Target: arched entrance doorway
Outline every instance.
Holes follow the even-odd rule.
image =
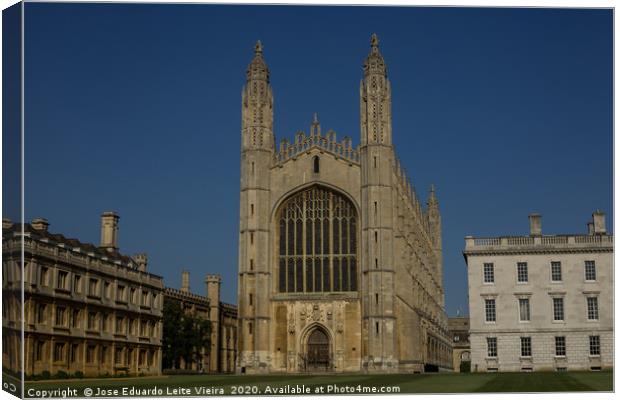
[[[317,326],[309,335],[307,343],[307,356],[306,358],[307,362],[306,366],[308,371],[325,371],[330,369],[331,362],[330,361],[330,347],[329,338],[326,332]]]

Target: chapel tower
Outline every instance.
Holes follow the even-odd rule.
[[[262,44],[259,40],[255,46],[255,54],[246,71],[246,83],[242,91],[241,172],[240,205],[239,272],[238,296],[240,329],[239,338],[239,367],[242,372],[259,372],[259,365],[264,365],[268,350],[269,314],[269,271],[268,267],[270,179],[269,170],[274,150],[273,117],[273,95],[269,80],[269,70],[264,60]]]
[[[371,50],[364,63],[364,76],[360,86],[360,109],[361,131],[360,163],[361,167],[361,217],[362,285],[362,324],[364,331],[363,354],[365,355],[362,361],[367,367],[388,371],[398,368],[398,358],[396,352],[396,316],[394,310],[394,251],[393,244],[394,228],[392,181],[393,157],[391,115],[391,89],[384,60],[379,50],[379,41],[374,33],[371,38]]]
[[[254,58],[248,67],[242,94],[242,117],[238,299],[238,345],[237,372],[249,374],[280,373],[367,372],[371,373],[422,372],[428,367],[450,369],[451,347],[443,305],[443,291],[441,279],[441,220],[435,191],[431,190],[425,211],[397,158],[392,143],[391,89],[377,36],[372,34],[369,53],[364,62],[360,93],[360,145],[355,148],[349,135],[338,140],[334,129],[322,130],[316,113],[308,134],[302,130],[295,131],[293,140],[281,137],[278,148],[274,148],[273,101],[269,71],[265,62],[261,42],[256,43]]]

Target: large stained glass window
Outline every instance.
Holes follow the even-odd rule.
[[[357,291],[357,222],[355,206],[343,196],[335,192],[316,186],[295,194],[282,204],[277,217],[279,258],[278,263],[278,288],[280,292],[344,292]]]

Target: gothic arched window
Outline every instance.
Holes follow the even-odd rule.
[[[314,156],[313,159],[313,172],[315,173],[319,173],[320,171],[320,161],[319,156]]]
[[[281,206],[277,215],[279,260],[278,287],[279,292],[342,292],[357,291],[357,215],[354,205],[342,195],[330,190],[316,186],[297,193],[286,200]]]

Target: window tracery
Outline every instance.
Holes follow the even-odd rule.
[[[357,291],[357,217],[355,208],[351,202],[343,196],[330,190],[316,186],[293,195],[283,203],[278,214],[278,237],[279,242],[278,273],[278,292],[342,292]]]

